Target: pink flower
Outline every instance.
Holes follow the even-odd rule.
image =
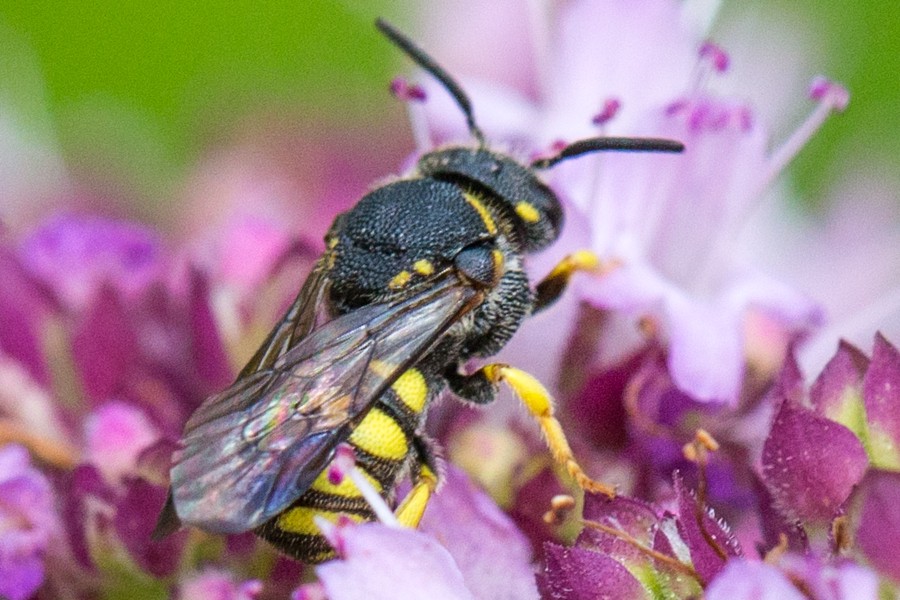
[[[744,364],[744,321],[750,308],[770,315],[787,331],[801,331],[821,322],[818,307],[802,293],[755,267],[737,260],[747,218],[761,203],[765,191],[831,111],[845,106],[848,96],[840,87],[818,80],[810,92],[819,105],[793,135],[773,152],[767,128],[751,106],[735,98],[714,94],[706,82],[730,66],[724,50],[703,40],[704,31],[684,12],[682,4],[668,0],[628,3],[580,0],[562,5],[554,15],[532,15],[537,24],[532,46],[526,42],[519,56],[536,56],[538,80],[532,89],[508,90],[462,79],[471,94],[476,117],[490,140],[524,156],[545,150],[558,140],[571,141],[604,133],[612,135],[659,136],[682,140],[688,149],[682,156],[603,155],[572,160],[548,173],[548,180],[568,203],[569,229],[556,252],[588,245],[609,263],[622,265],[604,277],[581,281],[580,296],[597,306],[635,320],[650,317],[669,351],[668,366],[676,385],[698,400],[734,403],[740,393]],[[465,139],[458,112],[432,82],[426,106],[431,130],[437,140]],[[512,14],[505,17],[518,24],[526,15]],[[613,343],[620,357],[626,342]]]
[[[233,575],[227,572],[213,569],[209,569],[188,577],[179,587],[178,600],[253,600],[258,597],[263,587],[262,582],[256,580],[236,581]]]
[[[160,433],[143,412],[133,406],[120,402],[111,402],[104,405],[88,417],[85,424],[86,434],[86,450],[85,459],[96,466],[108,483],[115,485],[128,475],[133,475],[136,471],[139,457],[144,450],[160,438]]]

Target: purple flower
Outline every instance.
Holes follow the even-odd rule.
[[[897,449],[900,443],[900,352],[879,334],[875,340],[872,359],[848,344],[843,343],[810,388],[809,399],[810,409],[800,404],[803,399],[792,396],[783,399],[763,449],[762,461],[764,478],[776,502],[787,514],[811,521],[828,521],[837,515],[855,485],[859,483],[870,465],[893,470],[900,469]]]
[[[879,582],[875,573],[868,568],[839,557],[827,559],[811,554],[802,555],[788,554],[779,561],[779,567],[792,581],[803,582],[799,584],[818,600],[876,600],[879,596]]]
[[[33,594],[43,582],[45,570],[44,558],[52,538],[58,531],[58,522],[54,507],[54,499],[50,484],[46,477],[30,465],[28,452],[18,445],[7,445],[0,448],[0,595],[11,600],[24,600]]]
[[[23,241],[19,254],[25,269],[51,292],[53,298],[66,310],[81,311],[89,305],[104,286],[111,286],[126,297],[134,297],[162,276],[162,251],[157,234],[148,228],[130,222],[113,220],[95,216],[59,215],[40,226]]]
[[[704,501],[686,488],[676,473],[675,480],[677,515],[636,499],[622,496],[612,499],[590,494],[585,497],[583,516],[585,527],[577,539],[574,548],[564,548],[555,544],[547,544],[542,572],[538,578],[539,587],[545,596],[556,598],[643,598],[652,590],[667,589],[673,597],[691,597],[718,575],[729,561],[742,556],[742,549],[727,526],[718,520]]]
[[[868,468],[868,461],[864,449],[856,436],[848,428],[784,400],[777,414],[763,451],[763,474],[770,491],[783,510],[790,515],[808,521],[829,521],[837,515],[839,508]]]

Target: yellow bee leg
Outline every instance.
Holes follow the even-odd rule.
[[[490,382],[496,383],[504,382],[511,388],[538,423],[544,434],[547,445],[555,461],[564,467],[581,488],[589,492],[605,494],[610,497],[616,496],[614,488],[593,480],[586,474],[575,458],[559,422],[554,416],[554,404],[551,395],[537,379],[522,370],[500,364],[485,365],[481,370]]]
[[[533,307],[533,312],[537,312],[555,302],[564,291],[571,277],[577,272],[582,271],[600,273],[606,270],[608,266],[602,264],[598,256],[590,250],[579,250],[567,256],[560,261],[543,280],[538,283],[535,289],[535,301]]]
[[[417,527],[423,515],[429,500],[437,486],[438,480],[435,474],[429,467],[422,465],[415,485],[395,512],[396,518],[401,525],[412,528]]]

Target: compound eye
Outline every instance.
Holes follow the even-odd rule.
[[[498,283],[503,271],[503,257],[501,252],[493,247],[491,243],[479,243],[465,248],[457,254],[454,260],[454,264],[459,273],[466,279],[482,287],[493,287]]]

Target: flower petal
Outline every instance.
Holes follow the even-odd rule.
[[[600,553],[577,547],[564,547],[548,542],[544,545],[545,555],[545,562],[542,572],[537,575],[538,585],[542,598],[565,600],[611,600],[615,599],[628,600],[646,600],[648,596],[646,591],[640,583],[627,569],[614,559]]]
[[[63,307],[77,311],[88,305],[94,294],[107,284],[126,296],[133,297],[162,275],[163,269],[162,249],[156,233],[140,224],[94,216],[60,215],[44,223],[23,241],[19,255],[26,269],[52,292]]]
[[[863,392],[865,404],[865,412],[869,427],[869,446],[873,464],[881,468],[900,470],[900,351],[879,333],[875,339],[873,354],[863,382]]]
[[[774,567],[763,562],[740,559],[734,559],[729,561],[723,570],[709,585],[704,596],[707,600],[804,600],[805,596],[791,584],[787,577]]]
[[[689,549],[694,568],[705,581],[709,581],[719,573],[729,559],[743,555],[743,551],[729,528],[722,521],[718,519],[709,507],[700,505],[693,493],[687,489],[680,475],[676,472],[674,476],[674,485],[678,500],[680,518],[678,522],[682,537]]]
[[[667,329],[670,337],[669,367],[672,378],[678,387],[700,401],[737,403],[743,374],[743,334],[741,320],[741,310],[733,310],[729,307],[711,303],[692,301],[682,296],[674,296],[667,299],[666,308]]]
[[[42,354],[41,341],[41,319],[46,309],[35,286],[26,277],[16,259],[6,247],[0,246],[0,279],[3,283],[3,289],[0,295],[0,348],[4,354],[21,363],[28,371],[32,378],[44,385],[49,384],[49,374],[48,367]]]
[[[863,405],[863,378],[869,363],[868,359],[860,350],[845,342],[839,344],[837,352],[827,364],[810,388],[810,401],[816,412],[844,425],[852,430],[860,437],[864,436],[865,420],[865,413]]]
[[[866,453],[859,439],[846,427],[787,401],[783,401],[775,417],[769,437],[765,441],[762,457],[763,477],[778,506],[788,514],[807,520],[826,521],[831,519],[849,495],[854,485],[862,478],[868,465]]]
[[[159,438],[159,433],[143,412],[128,404],[120,402],[111,402],[104,405],[88,417],[85,424],[86,434],[86,459],[100,470],[108,482],[112,484],[118,483],[123,476],[135,473],[138,458],[143,451]]]
[[[117,536],[135,560],[143,569],[157,577],[165,577],[175,572],[181,560],[181,552],[187,540],[187,530],[177,532],[160,541],[151,539],[151,535],[155,527],[157,518],[167,498],[167,488],[153,485],[142,479],[134,478],[127,482],[126,493],[117,504],[113,522]]]
[[[788,548],[796,552],[806,552],[809,548],[809,541],[805,531],[798,521],[787,518],[776,508],[773,497],[760,479],[754,478],[754,491],[757,495],[758,511],[760,519],[760,527],[763,538],[761,551],[767,552],[781,543],[781,534],[785,535],[788,542]]]
[[[875,470],[871,470],[865,477],[853,496],[849,513],[855,530],[855,542],[857,547],[876,568],[895,580],[900,580],[900,555],[897,551],[897,541],[900,537],[900,473]]]
[[[595,522],[622,532],[648,547],[652,547],[659,524],[659,517],[654,507],[638,499],[621,496],[610,499],[600,494],[585,494],[583,517],[585,522]],[[646,563],[648,559],[646,555],[620,537],[588,526],[583,529],[576,542],[576,546],[602,553],[631,569]]]
[[[450,467],[445,475],[444,484],[430,501],[419,529],[438,539],[454,559],[469,589],[474,590],[477,598],[492,599],[538,598],[531,566],[532,548],[528,540],[486,494],[477,489],[460,470]]]
[[[416,530],[387,527],[378,523],[366,523],[361,525],[348,527],[342,530],[342,548],[345,554],[343,559],[330,561],[316,567],[316,573],[325,588],[330,600],[392,600],[398,598],[428,598],[432,600],[474,600],[449,552],[429,536]]]

